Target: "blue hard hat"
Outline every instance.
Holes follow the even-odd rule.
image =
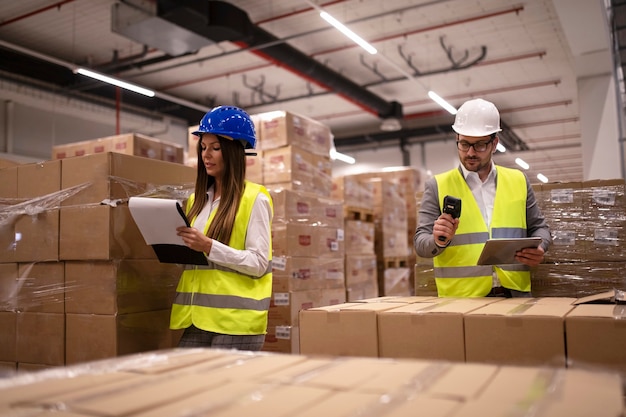
[[[243,110],[234,106],[218,106],[205,114],[200,123],[198,130],[191,133],[199,137],[204,133],[208,133],[225,137],[232,140],[237,140],[241,141],[245,149],[254,149],[256,144],[256,138],[254,124],[248,114]]]

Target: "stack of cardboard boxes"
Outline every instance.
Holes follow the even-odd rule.
[[[262,153],[262,182],[270,191],[273,199],[275,212],[272,226],[273,268],[274,279],[272,301],[269,312],[269,324],[264,351],[295,353],[299,352],[299,311],[307,308],[340,303],[346,300],[344,255],[345,247],[342,212],[342,202],[330,198],[332,185],[330,153],[332,137],[329,127],[319,122],[290,112],[279,111],[253,115],[257,130],[257,147]]]
[[[147,246],[130,215],[126,204],[128,197],[166,187],[184,187],[195,181],[195,171],[185,165],[141,157],[109,152],[15,166],[0,170],[1,194],[7,203],[0,208],[0,241],[4,249],[0,253],[0,292],[2,296],[0,360],[8,368],[29,369],[70,364],[147,350],[172,346],[176,335],[168,330],[169,312],[176,284],[182,270],[178,266],[159,263],[151,247]]]
[[[626,378],[626,351],[621,348],[626,342],[626,312],[622,305],[613,303],[595,304],[615,298],[615,294],[610,292],[583,299],[560,297],[526,298],[489,298],[461,299],[420,296],[404,297],[386,297],[305,310],[300,313],[301,333],[301,353],[309,355],[354,356],[364,357],[429,359],[459,362],[486,363],[498,365],[531,366],[562,368],[596,369],[620,373]]]
[[[76,156],[82,156],[101,153],[112,152],[138,156],[154,159],[177,163],[183,163],[185,150],[184,146],[145,135],[134,133],[123,134],[53,146],[52,153],[52,159],[61,159]]]
[[[48,416],[67,415],[89,417],[208,415],[219,417],[250,415],[261,417],[375,416],[382,417],[400,417],[422,415],[433,417],[525,416],[618,417],[622,413],[623,401],[619,378],[614,374],[579,370],[468,364],[437,361],[397,360],[372,360],[352,357],[336,358],[213,350],[186,349],[135,355],[53,374],[41,374],[36,378],[7,380],[0,384],[0,409],[6,414]]]
[[[377,262],[375,250],[375,244],[376,230],[374,220],[374,188],[372,183],[360,180],[351,176],[333,178],[333,188],[331,196],[343,202],[343,214],[346,245],[345,270],[346,301],[351,301],[366,298],[378,297],[379,293],[377,274]]]
[[[534,271],[532,285],[534,294],[540,296],[554,296],[581,297],[612,289],[626,289],[626,279],[624,273],[626,266],[626,207],[625,186],[623,178],[615,180],[591,180],[577,183],[545,184],[534,186],[538,203],[544,214],[553,234],[553,244],[546,254],[545,262]]]

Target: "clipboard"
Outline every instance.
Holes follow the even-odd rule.
[[[536,248],[541,244],[542,239],[539,237],[530,237],[527,238],[488,239],[485,244],[482,252],[476,264],[481,265],[520,264],[515,259],[515,253],[520,250],[531,247]]]
[[[176,234],[176,228],[182,226],[190,227],[190,223],[185,214],[178,200],[157,198],[137,197],[129,197],[129,210],[146,243],[152,247],[160,262],[167,263],[202,265],[209,265],[204,253],[196,251],[186,246],[181,237]]]

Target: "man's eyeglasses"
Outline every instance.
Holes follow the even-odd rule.
[[[486,151],[489,144],[493,142],[493,138],[487,141],[481,141],[474,143],[470,143],[466,141],[457,141],[457,148],[462,151],[467,152],[472,146],[476,152],[482,152]]]

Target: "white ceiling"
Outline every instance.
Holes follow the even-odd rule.
[[[369,55],[327,24],[306,0],[232,0],[232,4],[247,12],[251,22],[387,102],[397,101],[402,104],[404,117],[402,124],[405,129],[451,124],[454,118],[427,97],[428,90],[433,90],[457,107],[470,98],[481,97],[494,102],[500,109],[502,121],[530,150],[499,157],[498,163],[512,166],[514,157],[519,156],[531,165],[529,177],[541,172],[552,181],[578,181],[583,179],[577,77],[605,69],[606,63],[598,58],[608,56],[609,34],[603,19],[602,1],[598,0],[385,0],[318,0],[314,1],[375,46],[380,54]],[[208,108],[216,104],[237,104],[253,114],[282,108],[311,117],[329,125],[336,137],[338,150],[342,150],[341,138],[367,133],[380,133],[380,119],[376,113],[288,68],[289,64],[269,61],[259,54],[263,49],[248,49],[227,41],[206,46],[192,54],[148,65],[146,60],[160,58],[165,54],[111,31],[111,9],[116,0],[22,0],[0,2],[0,41],[70,64],[86,65],[104,72],[113,59],[143,64],[114,74],[120,78],[153,89],[160,93]],[[442,134],[409,138],[410,141],[443,140]],[[11,69],[0,64],[0,76],[5,77]],[[131,3],[149,5],[150,1],[132,0]]]

